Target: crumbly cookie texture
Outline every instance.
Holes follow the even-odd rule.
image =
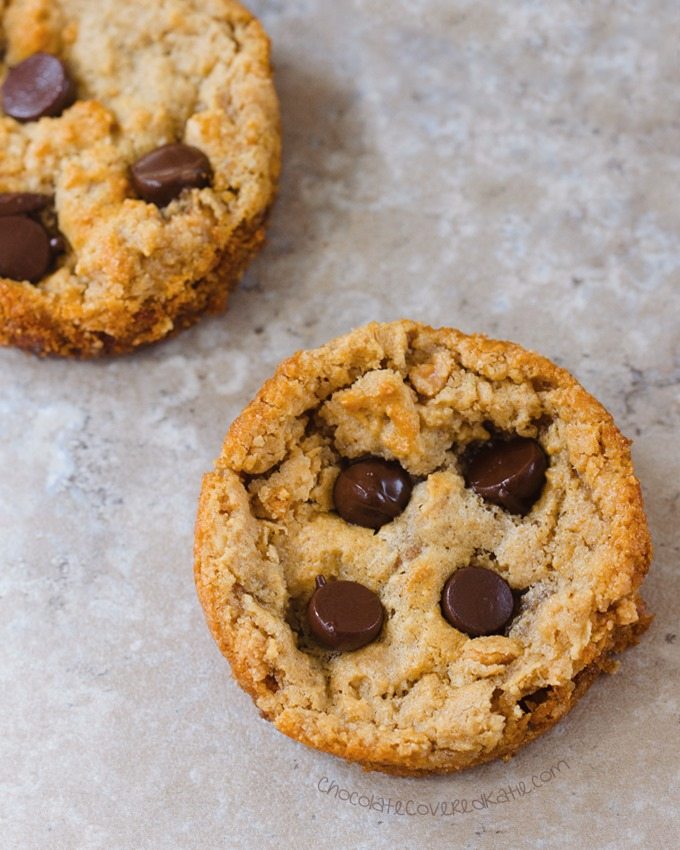
[[[365,326],[316,350],[301,352],[284,362],[230,428],[214,471],[204,477],[196,528],[195,578],[208,623],[237,680],[251,694],[260,711],[284,733],[311,746],[394,774],[449,772],[509,754],[560,720],[600,672],[616,669],[612,654],[634,643],[651,621],[637,591],[650,563],[651,544],[628,445],[606,410],[565,371],[542,357],[511,343],[405,321]],[[488,440],[494,430],[536,438],[549,458],[547,479],[540,498],[525,517],[485,502],[464,484],[461,459],[469,443]],[[344,522],[333,510],[332,488],[343,460],[369,454],[398,460],[417,481],[405,512],[376,532]],[[387,621],[378,640],[354,652],[330,652],[311,639],[304,612],[319,572],[326,577],[359,581],[379,595]],[[505,634],[469,638],[442,617],[439,594],[453,571],[472,563],[495,570],[522,596],[518,611]]]
[[[234,0],[8,0],[0,5],[1,35],[7,49],[0,65],[0,83],[8,69],[39,50],[54,53],[65,61],[77,83],[78,101],[60,116],[22,124],[0,113],[0,192],[32,191],[53,195],[58,224],[69,245],[55,269],[37,285],[0,278],[0,342],[43,354],[87,356],[128,351],[192,324],[205,311],[219,311],[264,237],[263,223],[275,192],[280,154],[278,106],[271,78],[268,38],[257,20]],[[187,190],[163,209],[134,197],[128,168],[143,154],[172,141],[196,146],[208,156],[215,174],[211,187]]]

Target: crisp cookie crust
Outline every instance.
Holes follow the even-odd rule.
[[[230,428],[214,472],[205,475],[196,525],[195,574],[198,591],[211,630],[240,684],[251,694],[261,712],[284,733],[311,746],[361,763],[364,767],[403,775],[453,771],[511,753],[560,720],[599,673],[617,667],[610,655],[634,643],[651,621],[637,592],[651,559],[651,543],[627,442],[606,410],[565,371],[542,357],[511,343],[403,322],[368,325],[313,351],[302,351],[283,363]],[[548,457],[547,480],[540,497],[525,517],[485,502],[465,485],[460,460],[467,445],[489,438],[492,428],[537,439]],[[361,582],[380,596],[387,618],[379,639],[359,650],[341,653],[326,650],[311,638],[304,611],[317,575]],[[405,511],[377,531],[344,522],[333,509],[332,489],[343,459],[370,454],[398,460],[417,481]],[[440,608],[441,587],[452,572],[471,563],[495,570],[523,596],[506,633],[471,638],[446,623]]]
[[[58,224],[69,245],[55,269],[36,285],[0,278],[0,342],[43,354],[86,356],[125,352],[194,323],[202,312],[220,310],[264,237],[263,224],[276,189],[280,151],[277,102],[271,78],[268,39],[257,19],[232,0],[12,0],[0,4],[0,18],[6,53],[0,64],[0,83],[9,68],[40,50],[63,58],[77,83],[78,101],[60,116],[22,124],[0,113],[0,192],[42,192],[54,196]],[[195,146],[207,154],[215,174],[211,187],[187,190],[163,209],[137,199],[130,185],[129,166],[149,151],[173,141]]]

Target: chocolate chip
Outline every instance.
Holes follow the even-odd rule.
[[[450,576],[444,586],[441,597],[442,613],[449,623],[457,629],[473,637],[501,633],[512,617],[515,601],[511,588],[503,578],[492,570],[481,567],[469,566],[458,570]]]
[[[211,184],[213,173],[210,163],[205,154],[195,147],[186,144],[174,143],[157,148],[139,159],[131,168],[131,180],[136,192],[143,200],[161,207],[166,205],[179,196],[184,188],[202,188]]]
[[[389,461],[379,458],[367,458],[355,462],[341,472],[335,482],[333,496],[335,507],[338,513],[345,521],[366,527],[377,529],[389,522],[401,513],[408,503],[412,492],[412,484],[409,475],[397,461]]]
[[[29,214],[41,211],[50,203],[51,197],[48,195],[33,193],[11,192],[0,193],[0,217]]]
[[[37,282],[46,274],[52,259],[48,234],[42,225],[25,216],[7,216],[0,218],[0,277],[21,281]]]
[[[67,247],[65,238],[60,234],[50,236],[49,240],[49,244],[53,255],[57,255],[65,252]]]
[[[527,513],[540,494],[545,480],[545,471],[547,467],[547,459],[540,445],[533,439],[518,437],[505,441],[492,441],[481,448],[470,461],[465,476],[467,485],[487,501],[503,507],[512,513],[523,514]]]
[[[75,101],[76,95],[75,85],[62,61],[57,57],[47,53],[40,52],[34,54],[16,66],[10,69],[2,86],[2,100],[4,112],[19,121],[24,122],[33,121],[45,116],[52,117],[58,116]]]
[[[355,650],[366,645],[374,640],[381,630],[384,618],[384,610],[377,595],[365,586],[357,582],[344,580],[328,582],[320,575],[316,580],[316,588],[308,604],[307,616],[310,629],[314,637],[323,645],[331,649],[346,651]]]

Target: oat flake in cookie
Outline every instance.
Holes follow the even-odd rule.
[[[215,638],[241,684],[280,731],[311,746],[361,763],[364,767],[400,774],[453,771],[510,754],[560,720],[601,671],[615,670],[613,654],[636,642],[651,620],[637,592],[649,565],[652,548],[628,445],[605,409],[562,368],[516,345],[406,321],[365,326],[316,350],[301,352],[284,362],[230,428],[214,471],[205,476],[197,519],[195,572],[199,595]],[[376,523],[362,511],[374,504],[389,506]],[[349,470],[351,486],[334,486]],[[408,474],[408,486],[395,485]]]
[[[0,32],[5,50],[0,65],[0,344],[17,346],[36,353],[83,357],[123,352],[160,339],[195,322],[203,312],[224,309],[229,293],[264,240],[264,221],[276,191],[280,149],[277,102],[271,78],[268,38],[257,20],[234,0],[12,0],[0,4]]]

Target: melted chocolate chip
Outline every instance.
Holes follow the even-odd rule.
[[[186,188],[202,188],[210,185],[213,175],[210,163],[206,155],[197,148],[185,144],[173,143],[157,148],[139,159],[131,168],[131,180],[137,194],[144,200],[162,207],[168,204]]]
[[[23,215],[42,211],[50,203],[51,197],[48,195],[33,193],[11,192],[0,193],[0,217],[8,216]]]
[[[381,630],[384,618],[384,610],[377,595],[365,586],[357,582],[343,580],[328,582],[320,575],[316,581],[317,586],[308,604],[307,615],[310,630],[319,643],[330,649],[346,651],[355,650],[366,645],[374,640]]]
[[[5,113],[21,122],[35,121],[43,117],[57,117],[76,100],[75,86],[63,62],[57,57],[47,53],[40,52],[34,54],[16,66],[10,69],[2,86],[2,105]]]
[[[42,225],[25,216],[6,216],[0,218],[0,277],[21,281],[38,282],[48,271],[52,258],[48,233]]]
[[[334,486],[333,497],[336,510],[345,521],[366,527],[376,529],[389,522],[401,513],[408,503],[412,492],[412,484],[409,474],[395,461],[387,461],[380,458],[367,458],[353,463],[339,474]]]
[[[470,461],[465,476],[467,485],[485,500],[503,507],[513,513],[526,514],[539,496],[545,480],[545,471],[547,467],[547,459],[540,445],[533,439],[518,437],[500,442],[492,441],[481,448]]]
[[[444,586],[441,597],[442,613],[449,623],[457,629],[473,637],[501,633],[512,617],[515,601],[511,588],[503,578],[493,571],[482,567],[468,566],[458,570],[450,576]]]

